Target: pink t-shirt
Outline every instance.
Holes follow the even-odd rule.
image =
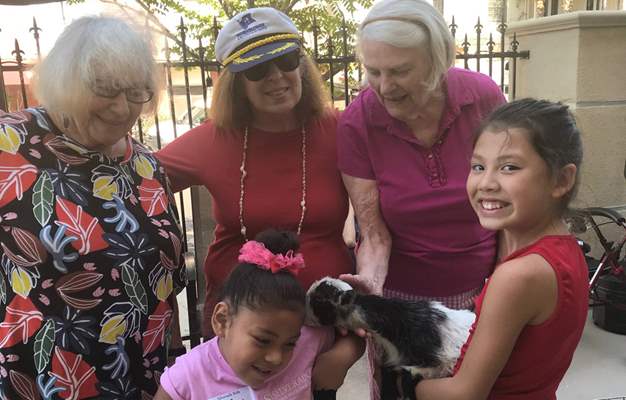
[[[317,355],[327,350],[334,341],[334,331],[329,328],[313,328],[304,326],[295,348],[292,358],[287,366],[280,372],[268,379],[263,387],[253,391],[237,377],[220,352],[218,345],[218,336],[192,349],[189,353],[177,358],[174,365],[166,369],[160,379],[161,385],[173,400],[210,400],[239,390],[240,398],[233,395],[225,399],[242,399],[255,398],[261,400],[300,400],[312,398],[311,379],[312,370]],[[247,393],[253,393],[254,397],[245,397]]]
[[[337,129],[338,165],[343,174],[377,181],[382,215],[392,236],[392,243],[386,289],[418,296],[453,296],[482,286],[495,261],[495,235],[483,229],[471,207],[465,189],[473,146],[473,135],[482,119],[505,100],[498,86],[488,76],[452,67],[447,73],[445,83],[446,105],[440,122],[438,139],[432,147],[425,147],[415,137],[405,123],[392,117],[378,100],[372,89],[365,89],[348,107],[342,115]]]

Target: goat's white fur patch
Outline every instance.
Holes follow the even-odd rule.
[[[311,286],[309,290],[311,291],[313,290],[322,283],[325,282],[333,286],[342,291],[348,291],[353,289],[351,285],[346,282],[339,279],[327,277],[325,277],[318,281],[317,281],[312,285]]]
[[[442,347],[439,356],[442,361],[441,365],[442,367],[440,371],[434,371],[438,375],[428,376],[424,373],[419,373],[426,378],[446,376],[451,375],[457,359],[461,352],[461,348],[466,341],[469,334],[470,328],[475,319],[475,314],[467,310],[456,310],[447,308],[438,302],[431,302],[432,307],[438,309],[446,314],[448,318],[443,324],[439,325],[440,329],[440,335],[442,339]]]

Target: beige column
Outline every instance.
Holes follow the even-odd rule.
[[[594,206],[609,206],[616,207],[626,214],[626,181],[625,175],[626,149],[626,11],[581,11],[532,20],[512,23],[507,33],[512,36],[516,32],[520,50],[530,50],[529,60],[517,60],[517,98],[528,97],[542,98],[567,103],[575,113],[583,138],[585,155],[578,198],[574,205],[579,207]]]

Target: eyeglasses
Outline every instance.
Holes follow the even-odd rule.
[[[251,81],[259,81],[265,78],[269,72],[271,64],[275,64],[282,72],[289,72],[295,70],[300,64],[300,51],[293,51],[271,60],[257,65],[244,71],[243,72],[247,79]]]
[[[94,84],[91,89],[96,96],[107,98],[115,98],[123,91],[128,102],[139,104],[147,103],[151,100],[154,94],[152,90],[137,88],[118,88],[101,84]]]

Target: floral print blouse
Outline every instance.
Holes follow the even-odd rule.
[[[126,155],[115,159],[90,150],[59,132],[43,108],[32,108],[9,114],[0,112],[0,399],[149,399],[156,392],[160,374],[166,365],[166,344],[173,312],[171,296],[185,285],[181,236],[175,206],[163,169],[150,151],[129,137]]]

